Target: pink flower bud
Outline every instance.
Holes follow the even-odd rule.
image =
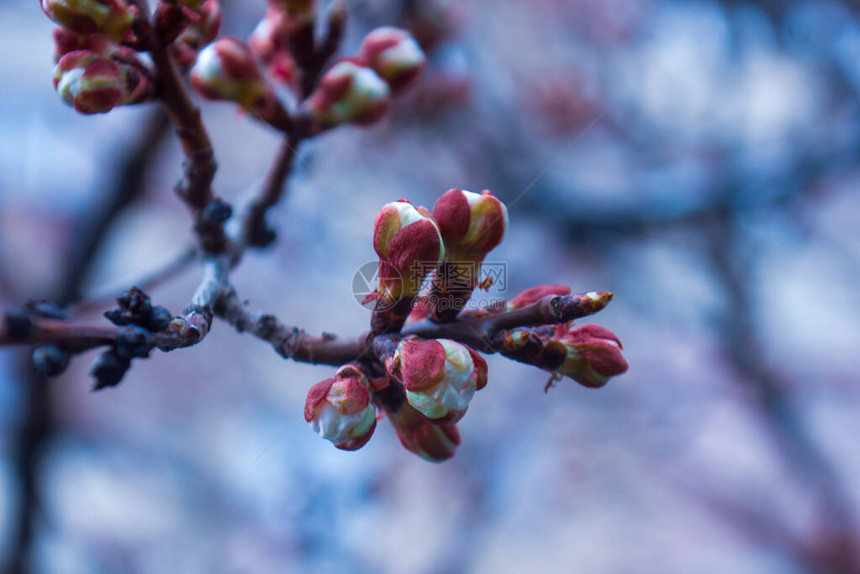
[[[310,115],[323,129],[347,123],[363,125],[370,124],[380,119],[388,107],[390,92],[388,85],[371,69],[346,60],[342,60],[333,65],[322,77],[317,88],[310,97],[308,102]]]
[[[144,100],[147,94],[148,82],[138,69],[123,63],[116,62],[99,54],[84,50],[77,50],[64,55],[56,65],[53,78],[54,86],[64,102],[74,107],[80,113],[86,114],[105,113],[117,106],[136,103]]]
[[[486,385],[487,377],[487,366],[485,361],[467,346],[448,339],[424,340],[416,337],[402,340],[388,365],[391,373],[403,382],[409,404],[428,418],[441,423],[451,423],[459,421],[465,414],[475,391]]]
[[[195,50],[197,50],[213,42],[219,33],[222,20],[222,13],[220,4],[218,0],[207,0],[198,8],[198,18],[189,25],[178,37],[176,42],[184,44]]]
[[[134,20],[135,13],[126,0],[40,0],[41,7],[48,17],[58,24],[78,34],[99,34],[113,41],[120,41]]]
[[[606,384],[611,377],[622,374],[628,370],[628,363],[620,352],[623,348],[620,341],[614,333],[604,327],[593,324],[588,324],[578,328],[569,330],[560,339],[567,349],[567,355],[563,364],[557,371],[561,374],[570,377],[586,387],[597,388]]]
[[[377,73],[389,86],[394,94],[398,93],[411,84],[421,74],[426,62],[426,58],[420,46],[407,31],[391,27],[381,27],[372,31],[364,38],[359,51],[358,58]]]
[[[572,294],[569,287],[561,285],[539,285],[525,290],[512,299],[507,304],[507,309],[513,309],[520,308],[536,302],[545,296],[550,295],[557,295],[564,296]]]
[[[276,81],[287,85],[293,83],[297,78],[298,71],[289,47],[289,36],[292,25],[288,16],[278,9],[270,8],[249,36],[248,43],[253,53],[266,67],[270,77]]]
[[[201,51],[191,71],[191,84],[204,97],[215,100],[229,100],[238,103],[242,108],[265,121],[275,123],[286,114],[271,88],[265,81],[259,71],[255,60],[248,46],[236,38],[225,37],[207,46]]]
[[[321,437],[332,442],[338,448],[344,450],[357,450],[367,443],[375,430],[376,422],[375,410],[370,400],[367,378],[357,366],[344,364],[337,372],[334,378],[328,379],[313,386],[308,393],[304,411],[304,418]]]
[[[85,50],[97,53],[104,56],[110,56],[111,47],[118,47],[118,45],[111,42],[103,37],[94,35],[84,35],[78,34],[64,27],[58,27],[53,30],[54,46],[55,46],[54,57],[56,63],[62,56],[70,52],[81,50]]]
[[[456,424],[437,425],[430,422],[408,403],[404,403],[397,411],[388,413],[388,417],[401,443],[405,448],[430,462],[441,462],[454,456],[455,452],[461,441],[459,431]]]
[[[439,230],[429,213],[423,213],[405,199],[387,204],[380,210],[375,219],[373,245],[380,259],[379,284],[381,294],[389,300],[395,300],[404,297],[413,297],[417,294],[426,275],[440,263],[444,255],[444,248]]]
[[[506,206],[487,190],[479,194],[459,189],[451,189],[436,202],[433,212],[448,251],[448,260],[455,262],[462,261],[481,262],[490,251],[500,244],[506,233],[508,225],[508,214]]]

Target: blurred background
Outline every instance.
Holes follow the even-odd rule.
[[[0,561],[13,573],[475,573],[540,572],[637,573],[860,573],[860,251],[860,4],[854,1],[484,0],[350,0],[349,55],[373,26],[395,25],[412,29],[431,59],[423,79],[383,122],[368,129],[342,128],[305,144],[286,200],[272,214],[280,239],[271,250],[249,255],[233,277],[241,296],[312,333],[356,334],[368,328],[369,315],[351,293],[353,273],[373,257],[370,226],[379,206],[402,196],[429,207],[447,188],[491,189],[510,206],[511,225],[507,240],[489,258],[508,265],[507,296],[543,282],[568,284],[576,291],[611,290],[616,300],[595,319],[623,340],[631,370],[597,392],[565,380],[545,395],[546,372],[490,356],[490,381],[460,425],[464,441],[453,461],[433,466],[402,449],[387,423],[359,453],[342,453],[319,439],[301,419],[305,392],[335,370],[285,362],[266,345],[219,322],[201,345],[137,362],[121,386],[93,395],[86,372],[93,353],[76,360],[64,376],[46,383],[34,375],[26,351],[0,348]],[[68,300],[82,294],[113,293],[175,258],[192,241],[187,214],[171,191],[182,165],[178,142],[153,106],[84,118],[61,103],[52,88],[52,25],[34,0],[3,0],[0,14],[0,306],[13,307],[34,296]],[[276,150],[278,135],[219,104],[203,105],[218,159],[217,192],[234,201],[262,177]],[[224,34],[245,38],[264,12],[263,0],[225,3]],[[115,219],[102,246],[90,245],[86,222],[105,212],[118,185],[136,200]],[[196,286],[200,269],[193,267],[151,292],[156,302],[178,311]]]

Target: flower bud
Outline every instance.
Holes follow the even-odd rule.
[[[292,25],[288,16],[278,9],[270,8],[249,36],[248,43],[253,53],[266,67],[271,78],[280,83],[288,85],[295,81],[298,73],[297,67],[289,48],[289,36]]]
[[[438,425],[429,421],[408,403],[404,403],[394,412],[389,412],[388,417],[401,443],[405,448],[430,462],[441,462],[454,456],[455,452],[461,441],[459,431],[456,424]]]
[[[404,383],[408,403],[428,418],[439,423],[453,423],[459,421],[465,414],[475,391],[485,387],[487,379],[487,366],[484,360],[467,346],[448,339],[423,340],[416,337],[402,340],[387,366],[392,374]]]
[[[426,58],[421,48],[408,31],[391,27],[380,27],[369,33],[364,39],[359,50],[358,58],[369,67],[373,69],[389,86],[393,94],[397,94],[412,83],[421,74],[426,62]]]
[[[373,246],[380,259],[379,284],[381,294],[388,300],[395,300],[404,297],[413,297],[418,294],[422,283],[427,274],[438,266],[444,255],[444,248],[439,230],[432,217],[422,208],[417,209],[405,199],[384,205],[375,218]]]
[[[40,0],[41,7],[48,17],[55,22],[68,29],[79,34],[98,34],[118,43],[122,39],[134,20],[135,14],[126,0]]]
[[[616,335],[604,327],[594,324],[588,324],[578,328],[569,330],[560,339],[567,349],[567,354],[563,364],[556,372],[572,378],[586,387],[596,388],[604,386],[611,377],[622,374],[627,371],[629,365],[621,353],[623,347]]]
[[[552,295],[566,296],[571,294],[571,288],[561,285],[539,285],[525,290],[506,303],[509,310],[524,307],[536,302],[545,296]]]
[[[85,50],[97,53],[104,56],[109,56],[112,47],[119,47],[103,37],[94,35],[84,35],[78,34],[64,27],[58,27],[53,30],[54,46],[54,58],[55,64],[63,56],[70,52],[81,50]]]
[[[353,123],[361,125],[368,125],[380,119],[388,107],[390,92],[388,85],[371,69],[346,60],[342,60],[333,65],[322,77],[317,88],[309,98],[309,111],[311,116],[319,125],[319,130],[347,123]]]
[[[269,85],[265,82],[258,69],[254,58],[248,46],[236,38],[227,37],[210,44],[200,51],[198,58],[191,71],[191,84],[203,97],[214,100],[228,100],[237,102],[242,108],[263,120],[272,123],[277,121],[286,114]]]
[[[148,83],[145,77],[134,67],[85,50],[79,50],[64,55],[57,64],[54,71],[54,86],[63,101],[72,106],[80,113],[87,114],[104,113],[120,105],[137,103],[145,99]]]
[[[188,26],[177,38],[177,42],[185,44],[194,49],[197,50],[213,42],[219,33],[222,20],[222,12],[220,4],[218,0],[206,0],[199,9],[198,14],[199,18]]]
[[[509,221],[507,207],[487,189],[479,194],[459,189],[451,189],[436,202],[433,212],[446,246],[449,251],[448,259],[453,262],[464,261],[480,263],[490,251],[500,244],[506,233]]]
[[[370,400],[367,378],[357,366],[344,364],[337,372],[334,378],[328,379],[313,386],[308,393],[304,411],[304,418],[321,437],[332,442],[338,448],[344,450],[357,450],[366,444],[375,430],[376,420],[375,410]]]

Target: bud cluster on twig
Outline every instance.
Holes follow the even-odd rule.
[[[378,285],[366,300],[373,306],[369,331],[352,338],[312,337],[239,299],[228,277],[246,249],[266,246],[276,236],[265,220],[267,211],[281,199],[300,142],[342,125],[368,125],[381,119],[393,98],[415,83],[425,66],[426,56],[409,32],[386,26],[373,30],[363,38],[357,53],[330,63],[344,36],[347,8],[338,0],[331,3],[320,24],[316,0],[269,0],[267,12],[245,41],[231,37],[218,38],[222,16],[218,0],[159,0],[152,15],[141,0],[40,0],[44,12],[60,26],[54,32],[55,58],[54,85],[62,100],[84,114],[105,113],[118,106],[160,101],[177,131],[186,161],[176,192],[192,213],[204,267],[202,281],[183,312],[176,317],[135,288],[117,298],[118,307],[104,313],[111,326],[76,323],[46,302],[33,302],[20,311],[4,313],[0,329],[0,344],[31,344],[36,367],[46,376],[62,373],[74,353],[104,347],[91,368],[95,390],[118,385],[134,360],[147,357],[152,350],[168,351],[196,344],[206,336],[215,316],[264,340],[287,359],[338,366],[334,376],[311,387],[303,414],[313,430],[342,450],[357,450],[369,441],[380,418],[387,417],[405,448],[431,462],[451,458],[461,440],[458,427],[477,391],[488,385],[488,365],[480,353],[496,353],[553,373],[547,387],[564,375],[588,387],[598,387],[628,369],[617,336],[599,325],[574,326],[573,320],[602,311],[613,295],[605,291],[572,295],[568,287],[551,285],[532,288],[506,302],[476,311],[464,309],[475,289],[488,289],[492,281],[479,279],[486,256],[504,240],[509,223],[508,208],[489,191],[448,190],[430,210],[403,199],[382,206],[375,220],[372,242],[378,257]],[[211,191],[216,168],[212,144],[198,110],[186,89],[184,78],[203,98],[231,102],[249,116],[283,133],[283,143],[259,192],[243,210],[238,233],[225,227],[235,210]]]

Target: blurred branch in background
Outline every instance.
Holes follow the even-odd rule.
[[[105,241],[110,237],[111,225],[124,211],[143,195],[146,188],[147,172],[160,148],[170,134],[168,118],[161,110],[156,110],[144,121],[141,136],[122,154],[114,177],[100,196],[102,204],[84,209],[67,242],[71,254],[65,259],[66,264],[56,279],[55,284],[41,289],[43,295],[67,306],[79,298],[88,276]],[[4,570],[12,574],[30,573],[31,550],[37,528],[48,526],[51,520],[42,514],[40,483],[42,457],[55,431],[54,411],[48,379],[38,374],[33,365],[32,350],[26,349],[19,352],[17,362],[17,377],[20,382],[21,417],[14,447],[14,468],[19,491],[15,516],[8,569]]]

